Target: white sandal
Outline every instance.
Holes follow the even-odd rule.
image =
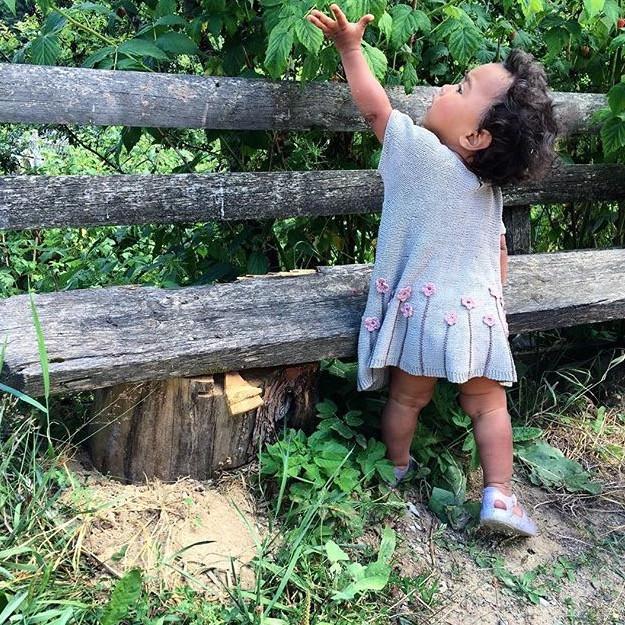
[[[518,503],[515,495],[507,496],[500,491],[497,487],[489,486],[484,489],[483,494],[480,516],[480,525],[486,527],[511,535],[519,535],[529,537],[538,535],[538,529],[535,523],[528,515],[524,508],[522,516],[520,516],[514,512],[514,508]],[[505,509],[495,507],[496,500],[504,503],[506,507]]]

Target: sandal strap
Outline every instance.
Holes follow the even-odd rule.
[[[517,505],[517,499],[515,494],[508,496],[503,493],[499,488],[492,486],[484,488],[483,495],[483,504],[490,508],[494,508],[494,504],[497,499],[501,501],[505,504],[507,512],[511,512],[513,508]]]

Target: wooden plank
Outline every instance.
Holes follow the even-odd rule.
[[[210,220],[269,219],[296,216],[317,216],[381,211],[383,195],[382,181],[376,170],[333,170],[335,171],[231,173],[158,175],[64,176],[0,176],[0,229],[25,229],[29,228],[188,222],[198,222]],[[577,200],[625,199],[625,166],[614,164],[597,165],[574,165],[555,168],[542,182],[503,189],[505,205],[558,202]]]
[[[167,290],[154,287],[123,286],[39,294],[34,298],[44,332],[50,364],[51,388],[54,393],[111,386],[118,383],[186,376],[313,361],[331,357],[355,359],[357,336],[366,301],[372,266],[368,264],[355,264],[273,275],[241,279],[230,283]],[[505,296],[511,333],[545,329],[625,317],[625,249],[613,249],[512,256]],[[0,301],[0,344],[9,339],[1,381],[35,396],[42,394],[43,384],[28,295],[19,295]]]
[[[0,122],[114,125],[158,127],[241,129],[306,130],[317,128],[339,131],[367,130],[368,126],[355,107],[346,83],[314,82],[305,85],[295,82],[172,74],[16,64],[0,64]],[[586,132],[597,127],[590,117],[596,110],[606,105],[606,97],[600,94],[554,93],[561,135]],[[389,87],[387,92],[393,105],[420,121],[432,97],[434,87],[416,87],[412,95],[406,95],[402,87]]]

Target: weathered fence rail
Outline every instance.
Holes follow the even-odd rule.
[[[328,171],[264,172],[155,175],[134,175],[8,176],[0,177],[0,230],[18,230],[31,228],[188,222],[219,220],[259,219],[378,212],[382,209],[383,189],[381,179],[375,170],[332,170]],[[505,206],[585,200],[625,199],[625,166],[614,164],[599,165],[565,165],[556,167],[543,181],[503,188]]]
[[[196,375],[203,373],[308,362],[330,357],[353,358],[372,266],[355,264],[241,279],[230,283],[175,289],[129,286],[76,290],[36,295],[37,310],[46,335],[53,392],[86,390],[126,382]],[[511,332],[522,332],[625,317],[625,250],[591,250],[585,251],[511,256],[509,285],[504,289]],[[6,380],[24,391],[37,395],[42,394],[43,382],[28,295],[19,295],[0,302],[0,337],[9,334]]]
[[[346,83],[314,82],[305,84],[251,79],[40,66],[21,64],[0,64],[0,122],[113,125],[186,128],[303,130],[318,129],[338,131],[354,131],[368,129],[353,103]],[[555,92],[560,134],[573,134],[588,131],[596,127],[591,115],[598,109],[608,104],[605,95]],[[406,95],[403,87],[387,88],[391,103],[409,114],[417,121],[421,119],[434,91],[433,87],[416,87],[412,94]]]

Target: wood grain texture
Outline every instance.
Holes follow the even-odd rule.
[[[506,227],[506,241],[508,254],[526,254],[531,252],[531,240],[530,205],[523,206],[510,206],[504,209],[503,220]]]
[[[319,364],[315,362],[298,366],[247,370],[244,378],[260,388],[264,404],[258,408],[234,415],[228,410],[224,390],[224,374],[120,384],[95,391],[95,398],[88,421],[88,443],[92,460],[98,470],[116,479],[134,483],[156,478],[166,481],[174,481],[184,475],[200,480],[209,479],[217,470],[237,468],[256,458],[260,446],[274,442],[283,426],[310,430],[315,420],[315,406],[319,399],[317,387]]]
[[[367,130],[368,126],[355,107],[346,83],[324,82],[302,83],[226,77],[217,77],[17,64],[0,64],[0,122],[111,125],[190,128],[305,130],[317,128],[338,131]],[[600,94],[554,93],[558,123],[562,135],[589,131],[595,128],[590,116],[598,109],[606,105],[606,97]],[[389,87],[387,92],[393,105],[420,121],[432,97],[434,87],[416,87],[412,95],[406,95],[402,87]]]
[[[164,175],[58,176],[0,176],[0,230],[54,227],[190,222],[213,220],[270,219],[297,216],[317,216],[382,211],[383,185],[377,170],[334,170],[330,171],[187,174]],[[625,165],[572,165],[555,168],[542,182],[504,188],[504,202],[507,206],[580,200],[625,199]]]
[[[35,295],[35,300],[46,340],[51,372],[51,390],[56,393],[105,387],[119,383],[199,375],[258,367],[310,362],[332,357],[355,359],[358,332],[367,295],[372,266],[366,263],[243,278],[230,283],[174,289],[134,286],[87,289]],[[511,256],[509,282],[504,294],[512,333],[574,325],[625,317],[625,249]],[[19,295],[0,301],[0,343],[8,339],[2,382],[35,396],[42,395],[43,383],[28,295]]]

